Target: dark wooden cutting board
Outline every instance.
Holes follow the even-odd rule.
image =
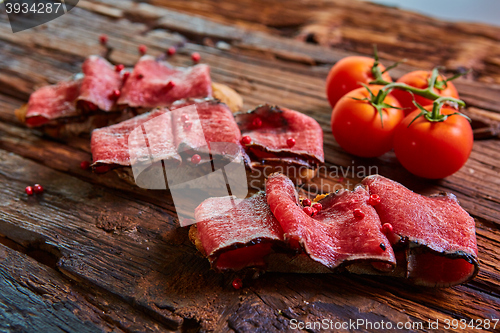
[[[447,320],[500,319],[500,189],[500,143],[497,136],[500,119],[500,29],[476,24],[448,23],[395,9],[360,2],[324,0],[315,2],[250,0],[242,1],[150,1],[139,5],[128,1],[80,1],[79,6],[54,22],[12,35],[5,13],[0,15],[0,330],[35,332],[122,332],[180,331],[253,332],[292,331],[291,320],[346,322],[363,318],[372,322],[411,323],[413,331],[431,331],[427,322],[439,320],[441,332]],[[408,286],[400,280],[349,275],[263,274],[257,279],[244,275],[244,288],[236,291],[230,284],[237,274],[220,275],[211,270],[206,259],[199,256],[187,236],[187,229],[179,228],[172,200],[166,191],[148,191],[129,185],[112,172],[100,176],[79,168],[82,160],[91,160],[88,138],[54,141],[26,128],[14,118],[14,110],[25,102],[36,87],[62,80],[79,71],[85,56],[106,52],[97,39],[101,33],[109,35],[112,61],[130,66],[138,60],[138,44],[148,45],[148,53],[157,56],[173,45],[183,45],[171,60],[176,65],[191,65],[190,53],[200,52],[203,63],[210,64],[213,79],[237,90],[243,96],[246,110],[265,102],[298,110],[314,117],[324,129],[327,167],[376,166],[379,172],[424,195],[442,191],[454,192],[465,209],[475,218],[481,271],[472,282],[451,288],[429,289]],[[378,159],[362,160],[345,153],[334,141],[329,125],[331,111],[324,94],[324,81],[331,65],[348,54],[370,53],[372,44],[376,42],[385,64],[407,57],[408,62],[392,72],[395,78],[412,69],[444,65],[453,70],[472,67],[473,73],[455,83],[468,108],[464,112],[473,118],[477,138],[470,159],[458,173],[439,181],[423,181],[403,170],[391,152]],[[314,178],[314,184],[356,184],[358,177]],[[29,197],[23,192],[26,185],[43,183],[45,194]],[[358,331],[372,331],[364,327]]]

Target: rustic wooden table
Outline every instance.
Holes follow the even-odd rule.
[[[427,322],[439,320],[439,331],[475,331],[444,328],[445,320],[500,319],[500,144],[497,136],[500,120],[500,28],[476,24],[448,23],[395,9],[355,1],[175,0],[151,0],[141,4],[127,0],[82,1],[70,13],[42,26],[13,35],[3,9],[0,15],[0,332],[77,332],[226,331],[249,332],[291,331],[290,320],[347,322],[362,319],[377,322],[425,323],[421,330],[417,325],[408,331],[431,331]],[[34,88],[61,80],[79,71],[85,56],[104,52],[97,39],[103,32],[110,37],[111,61],[132,65],[138,60],[137,45],[146,44],[151,55],[160,55],[171,45],[184,45],[172,59],[175,65],[190,65],[190,52],[200,52],[203,62],[210,65],[214,80],[231,86],[243,96],[246,110],[266,101],[310,114],[324,127],[326,166],[374,165],[385,175],[424,195],[444,190],[455,193],[463,206],[476,220],[481,272],[472,282],[452,288],[430,289],[412,287],[393,279],[347,275],[265,274],[258,279],[246,279],[244,289],[236,290],[230,286],[235,274],[217,275],[189,242],[186,229],[179,228],[168,192],[147,191],[126,184],[113,173],[98,175],[80,169],[80,161],[91,159],[88,137],[63,142],[48,139],[21,125],[14,117],[14,110],[26,102]],[[457,81],[458,90],[468,105],[466,113],[473,117],[477,139],[469,162],[457,173],[441,181],[425,181],[409,175],[390,152],[379,159],[359,160],[345,153],[334,141],[329,127],[330,109],[324,94],[324,81],[330,66],[342,57],[356,53],[370,54],[373,42],[377,44],[384,64],[407,57],[407,63],[392,72],[395,78],[416,67],[428,69],[440,64],[453,71],[472,67],[473,73]],[[45,185],[45,194],[28,198],[23,187],[36,183]],[[330,183],[360,180],[348,179],[326,179]],[[364,326],[358,331],[372,331]]]

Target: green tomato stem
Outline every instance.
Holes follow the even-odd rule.
[[[446,115],[441,114],[441,109],[443,105],[444,104],[448,102],[458,103],[459,102],[463,102],[457,99],[449,97],[440,97],[433,102],[433,106],[432,111],[426,114],[425,117],[428,121],[435,122],[445,121],[448,116]]]
[[[374,46],[374,58],[375,60],[371,70],[372,74],[375,79],[369,84],[382,85],[386,87],[383,89],[389,92],[393,89],[397,89],[410,92],[418,95],[428,99],[434,101],[442,97],[433,91],[433,87],[435,86],[439,73],[437,68],[434,68],[431,73],[428,86],[426,89],[421,89],[407,85],[408,84],[396,82],[396,83],[389,82],[383,79],[383,74],[381,70],[376,46]],[[465,104],[462,100],[455,99],[451,100],[448,100],[458,104],[460,106],[464,108]],[[384,97],[387,95],[386,93]]]

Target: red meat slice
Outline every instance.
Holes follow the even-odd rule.
[[[203,252],[208,256],[213,268],[220,270],[232,269],[237,270],[250,266],[265,267],[265,257],[272,252],[273,244],[282,243],[283,239],[283,231],[280,225],[269,209],[264,192],[261,192],[251,198],[243,199],[238,199],[231,197],[210,198],[204,201],[196,208],[195,213],[197,236],[201,244]]]
[[[103,164],[127,166],[131,165],[129,148],[133,148],[135,156],[151,156],[156,161],[167,159],[174,163],[170,166],[176,166],[181,160],[181,153],[188,161],[194,153],[199,153],[202,158],[201,163],[210,160],[215,156],[224,157],[232,160],[237,156],[241,156],[242,149],[239,143],[241,135],[231,112],[226,105],[215,100],[190,100],[174,105],[171,112],[166,108],[157,110],[125,121],[118,124],[96,130],[92,132],[91,147],[95,167]],[[133,138],[138,147],[129,147],[129,134],[141,125],[148,140],[147,144],[143,142],[143,134]],[[150,123],[150,120],[160,116],[161,118]]]
[[[246,145],[247,152],[253,160],[260,161],[265,158],[288,157],[296,157],[309,162],[312,165],[317,165],[324,162],[323,144],[323,132],[316,120],[299,112],[274,106],[264,105],[246,113],[240,113],[235,116],[237,122],[243,136],[249,136],[251,139],[251,143]],[[295,143],[291,148],[286,141],[290,138],[294,139]]]
[[[365,178],[362,183],[369,187],[370,194],[378,194],[381,199],[381,203],[375,206],[382,222],[391,224],[395,235],[399,236],[392,242],[397,242],[395,248],[401,247],[401,243],[408,245],[403,248],[407,251],[407,277],[414,283],[420,285],[441,287],[459,284],[471,279],[477,274],[478,268],[477,250],[474,219],[460,206],[455,196],[450,194],[427,197],[414,193],[399,183],[378,175]]]
[[[175,101],[187,98],[198,98],[211,97],[212,93],[210,73],[209,66],[202,64],[187,68],[174,68],[165,62],[157,61],[152,56],[143,56],[135,66],[133,71],[122,89],[118,104],[132,107],[145,108],[164,106],[169,106]]]
[[[210,153],[210,148],[212,154],[237,154],[241,149],[240,141],[241,139],[241,134],[239,129],[230,110],[227,105],[213,99],[208,99],[204,100],[195,100],[181,101],[173,104],[171,108],[173,116],[173,123],[176,140],[176,145],[179,152],[189,152],[189,154],[197,153],[206,155]]]
[[[180,165],[181,159],[177,152],[174,142],[170,112],[165,109],[158,109],[151,112],[138,116],[115,125],[92,131],[91,146],[94,167],[102,164],[130,166],[134,161],[131,158],[129,153],[130,143],[134,145],[134,154],[139,160],[142,156],[147,159],[151,158],[155,161],[164,160],[176,165]],[[129,141],[129,136],[136,128],[142,128],[143,135],[138,135]],[[151,122],[152,118],[156,120]]]
[[[113,110],[116,99],[112,95],[115,90],[120,90],[122,85],[122,80],[120,73],[116,72],[115,67],[102,57],[96,56],[89,56],[82,66],[84,76],[81,88],[81,93],[78,99],[80,101],[84,101],[98,107],[100,110],[107,111]]]
[[[43,87],[31,94],[27,107],[26,118],[26,124],[30,127],[36,127],[41,126],[53,120],[64,117],[79,116],[75,106],[75,101],[80,93],[81,80],[75,80],[73,81],[64,81],[57,84]]]
[[[337,194],[331,194],[322,200],[323,209],[314,219],[304,212],[298,201],[298,195],[291,180],[282,174],[272,174],[266,182],[266,190],[267,200],[270,208],[282,227],[286,239],[292,248],[301,245],[309,256],[313,259],[332,269],[345,265],[363,263],[375,263],[378,269],[384,268],[389,270],[397,263],[388,239],[381,231],[381,223],[374,208],[367,204],[369,197],[368,192],[362,187],[357,187],[354,192],[344,191]],[[354,212],[355,208],[361,210],[364,217],[355,217]]]

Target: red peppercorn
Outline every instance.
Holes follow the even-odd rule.
[[[185,114],[182,114],[181,116],[181,120],[182,122],[186,122],[190,119],[189,115]]]
[[[286,142],[288,147],[291,148],[295,145],[296,142],[294,138],[290,137],[291,138],[288,138]]]
[[[384,223],[382,226],[382,232],[387,235],[387,234],[391,234],[393,232],[393,228],[392,224],[388,223]]]
[[[147,46],[146,46],[142,44],[138,47],[139,54],[140,53],[142,55],[146,54],[147,50]]]
[[[40,184],[35,184],[33,187],[33,189],[34,193],[38,194],[43,193],[44,189],[43,188]]]
[[[372,194],[370,197],[369,201],[367,202],[371,205],[374,206],[378,205],[381,201],[381,200],[380,196],[376,194]]]
[[[361,209],[357,208],[355,209],[354,209],[353,213],[354,217],[358,218],[356,219],[361,219],[365,217],[365,215],[363,211]]]
[[[115,66],[115,71],[118,72],[122,72],[120,71],[124,70],[125,66],[123,64],[119,64]]]
[[[198,63],[200,61],[201,57],[199,53],[195,52],[191,54],[191,58],[193,62]]]
[[[119,98],[121,94],[120,90],[117,89],[115,90],[111,93],[110,99],[117,100]]]
[[[382,250],[385,251],[386,249],[386,247],[384,243],[380,243],[380,245],[379,245]]]
[[[183,125],[184,130],[189,131],[192,127],[193,123],[192,125],[192,122],[188,121],[186,121]]]
[[[88,161],[82,161],[80,164],[80,168],[84,170],[85,170],[89,169],[90,165],[90,162]]]
[[[196,165],[197,164],[199,164],[201,160],[201,156],[198,154],[196,154],[191,157],[191,162]]]
[[[303,210],[308,216],[312,216],[315,211],[312,207],[308,206],[307,206],[303,208]]]
[[[312,207],[318,211],[318,212],[322,210],[322,204],[318,203],[314,203]]]
[[[302,200],[302,205],[305,206],[311,206],[312,203],[310,199],[306,198]]]
[[[262,125],[262,121],[261,119],[257,117],[257,118],[254,119],[252,123],[254,127],[261,127]]]
[[[317,215],[318,211],[316,209],[312,208],[312,212],[311,217],[315,217]]]
[[[144,77],[144,75],[142,74],[138,74],[137,77],[139,79],[143,79]]]
[[[235,278],[232,283],[233,288],[235,288],[237,290],[241,289],[243,286],[243,284],[242,279],[238,278]]]
[[[241,143],[245,145],[249,144],[253,141],[252,140],[250,136],[243,136],[241,140]]]
[[[175,87],[175,83],[173,81],[169,81],[166,86],[166,90],[170,90]]]
[[[174,55],[176,52],[176,48],[172,46],[173,47],[169,47],[167,51],[167,54],[170,56]]]
[[[25,189],[27,195],[31,196],[31,194],[32,196],[34,192],[33,191],[33,187],[31,186],[27,186]]]
[[[108,40],[108,36],[105,34],[103,34],[99,36],[99,38],[100,44],[105,45],[107,44]]]
[[[124,81],[128,79],[130,75],[130,72],[123,72],[123,76],[122,76]]]

